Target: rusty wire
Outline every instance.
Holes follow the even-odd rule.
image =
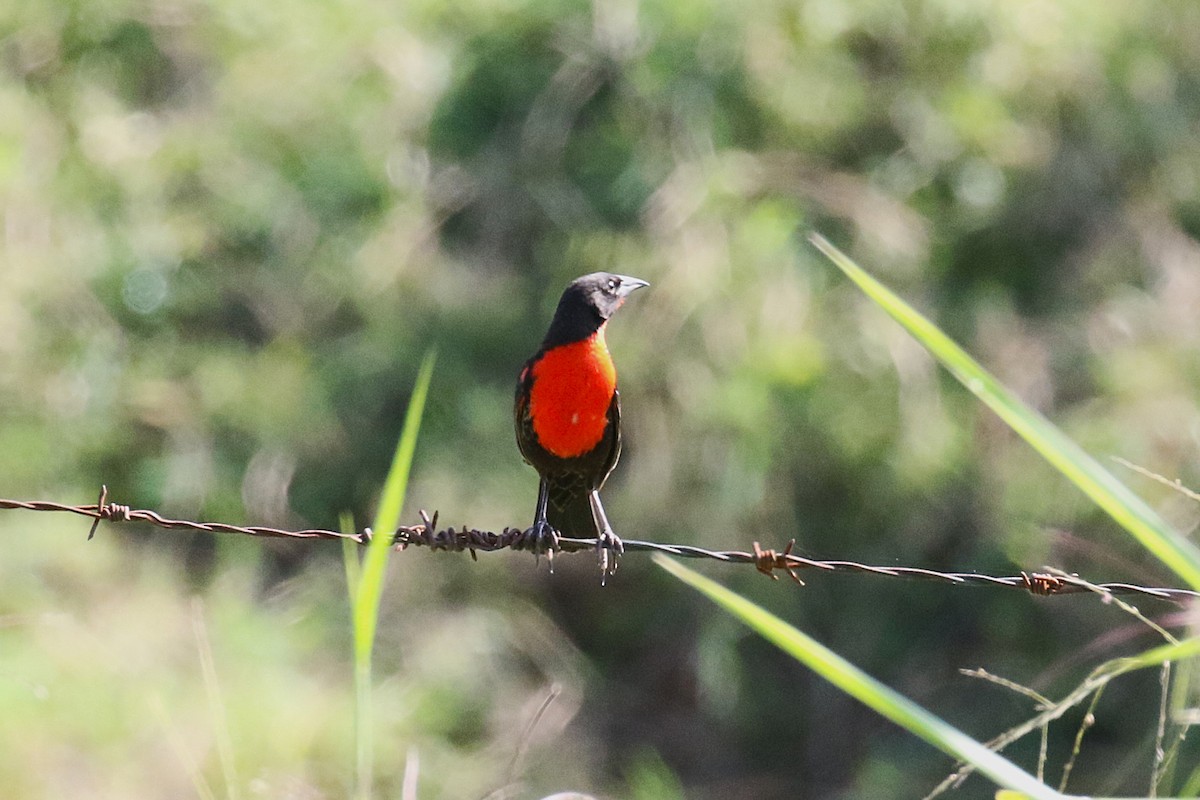
[[[914,567],[869,565],[851,561],[810,559],[792,552],[794,539],[781,551],[763,548],[755,541],[752,551],[716,551],[694,546],[624,539],[624,552],[656,552],[683,558],[709,559],[729,563],[750,564],[773,579],[779,578],[775,571],[785,571],[797,584],[804,585],[797,574],[799,570],[858,573],[893,578],[918,579],[958,585],[992,586],[1019,589],[1034,595],[1045,596],[1101,592],[1116,595],[1134,595],[1179,602],[1200,597],[1200,592],[1186,589],[1148,587],[1125,583],[1095,583],[1058,572],[1023,572],[1014,576],[995,576],[971,572],[946,572]],[[140,522],[166,529],[278,538],[347,540],[366,545],[374,535],[369,528],[355,534],[325,529],[286,530],[262,526],[238,526],[233,524],[169,519],[155,512],[108,502],[108,487],[102,487],[97,503],[77,506],[44,501],[20,501],[0,499],[0,509],[63,512],[92,518],[88,539],[92,539],[100,522]],[[479,551],[492,552],[506,549],[542,553],[545,545],[525,530],[508,527],[499,532],[464,527],[437,529],[437,512],[431,516],[421,510],[421,525],[401,526],[389,535],[397,549],[418,546],[437,551],[469,552],[474,559]],[[596,539],[559,537],[558,551],[568,553],[596,550]]]

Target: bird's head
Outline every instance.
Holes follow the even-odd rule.
[[[562,294],[546,339],[547,344],[558,344],[585,339],[595,333],[617,310],[633,291],[649,285],[647,281],[638,278],[605,272],[596,272],[577,278],[568,285]]]
[[[602,321],[610,318],[623,303],[628,295],[640,288],[648,286],[648,282],[637,278],[605,272],[597,272],[580,277],[571,283],[564,292],[560,305],[566,301],[581,302],[595,311]]]

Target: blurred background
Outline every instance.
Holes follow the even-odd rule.
[[[810,247],[805,235],[820,230],[952,334],[985,365],[1107,464],[1113,454],[1196,486],[1200,361],[1200,4],[1165,2],[723,2],[526,0],[291,2],[281,0],[0,1],[0,497],[90,503],[105,482],[113,500],[179,517],[278,526],[334,526],[343,510],[369,520],[423,353],[440,348],[405,518],[437,508],[445,525],[529,525],[537,481],[513,445],[510,398],[519,364],[535,349],[564,284],[600,268],[649,279],[609,328],[620,373],[627,446],[604,499],[623,537],[747,550],[752,539],[815,557],[1007,574],[1048,564],[1097,580],[1178,583],[953,381]],[[392,558],[377,650],[378,796],[399,797],[406,766],[424,798],[536,798],[567,789],[616,798],[919,798],[953,768],[948,760],[819,681],[635,554],[602,590],[591,556],[560,557],[553,575],[526,554],[454,555],[412,550]],[[84,519],[9,511],[0,514],[0,783],[7,797],[344,797],[353,765],[349,615],[339,546],[105,526],[91,543]],[[1032,715],[1031,701],[957,673],[980,666],[1057,697],[1101,661],[1155,641],[1126,615],[1089,597],[1053,598],[839,575],[771,583],[747,568],[699,565],[979,739]],[[1157,675],[1132,675],[1107,690],[1070,785],[1077,792],[1143,794],[1147,789],[1159,693]],[[1111,467],[1183,531],[1196,528],[1196,504],[1113,463]],[[1058,780],[1080,713],[1051,728],[1048,778]],[[1178,625],[1180,610],[1146,601],[1145,613]],[[957,796],[990,797],[988,782],[972,778]],[[1036,740],[1009,751],[1033,770]]]

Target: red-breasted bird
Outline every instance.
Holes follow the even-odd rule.
[[[548,547],[552,553],[557,544],[557,535],[596,539],[602,575],[609,574],[623,548],[606,517],[598,492],[618,461],[621,449],[620,408],[616,371],[605,341],[606,323],[632,292],[649,284],[644,280],[600,271],[576,279],[565,289],[539,351],[523,366],[517,382],[514,412],[517,444],[526,462],[536,469],[541,479],[531,535],[539,548]]]

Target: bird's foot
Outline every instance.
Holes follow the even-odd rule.
[[[616,572],[620,556],[624,551],[624,546],[621,539],[610,529],[601,532],[596,541],[597,552],[601,575],[601,582],[604,586],[607,578]]]
[[[551,572],[553,572],[553,562],[555,553],[561,549],[559,533],[546,520],[538,520],[528,529],[524,533],[522,539],[524,548],[532,551],[538,558],[544,553],[547,557]]]

